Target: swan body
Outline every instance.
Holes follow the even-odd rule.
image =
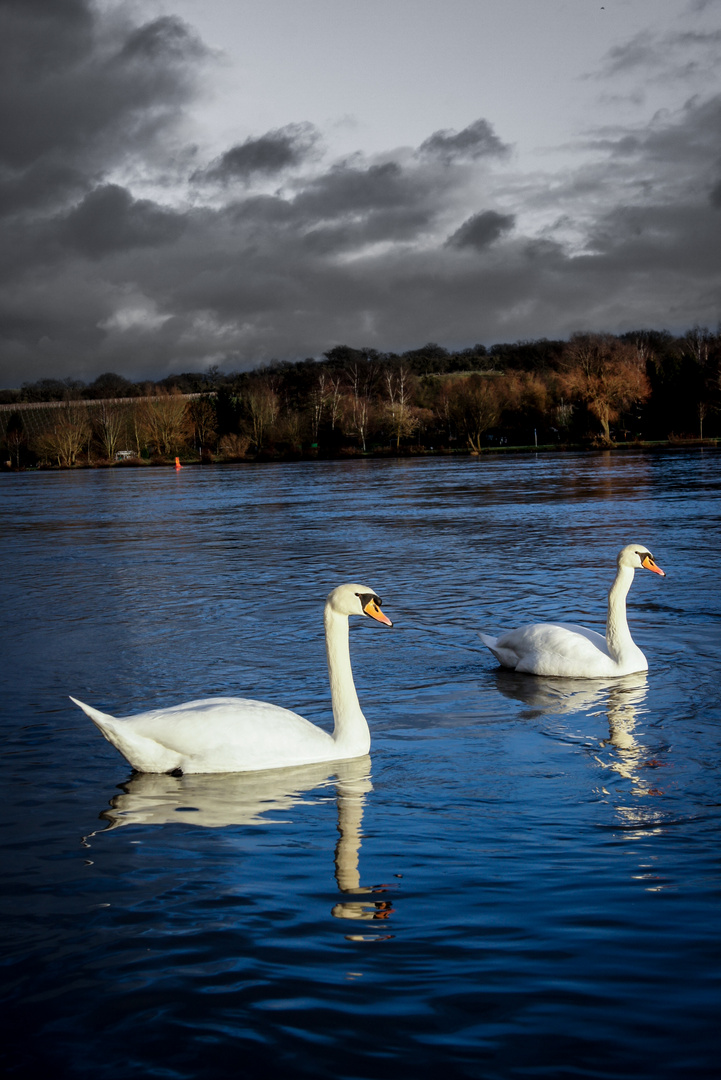
[[[502,665],[517,671],[538,675],[583,678],[616,677],[649,670],[646,657],[633,641],[628,627],[626,615],[626,598],[637,568],[645,568],[665,577],[664,572],[644,545],[632,544],[623,548],[617,558],[617,573],[608,595],[608,614],[605,636],[575,624],[559,623],[543,623],[529,624],[495,638],[481,632],[480,638]]]
[[[350,662],[348,616],[365,615],[389,626],[393,624],[381,610],[381,600],[371,588],[348,583],[333,590],[326,600],[324,615],[326,646],[334,721],[331,735],[291,710],[263,701],[231,697],[208,698],[118,719],[71,697],[135,769],[144,773],[217,773],[240,772],[294,766],[359,757],[369,752],[371,735],[356,694]]]

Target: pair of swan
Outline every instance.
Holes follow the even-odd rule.
[[[371,736],[355,690],[350,661],[348,620],[351,615],[366,616],[391,627],[391,620],[382,612],[380,596],[366,586],[348,583],[333,590],[327,598],[324,611],[325,638],[334,722],[333,734],[328,734],[296,713],[270,703],[232,697],[201,699],[166,709],[151,710],[135,716],[115,718],[71,697],[137,771],[145,773],[215,773],[244,772],[356,758],[368,753]],[[665,576],[645,546],[629,545],[619,553],[617,574],[610,591],[606,637],[576,625],[544,623],[529,625],[495,638],[480,636],[502,665],[537,675],[590,678],[622,675],[647,670],[646,658],[631,639],[626,619],[625,600],[636,569],[643,567]]]

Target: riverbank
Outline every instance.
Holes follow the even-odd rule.
[[[78,460],[73,466],[44,463],[15,466],[7,461],[0,463],[0,472],[39,472],[93,469],[174,468],[198,467],[221,464],[264,464],[278,462],[297,462],[416,457],[457,457],[462,458],[531,453],[548,454],[579,453],[626,453],[634,451],[717,450],[721,445],[721,439],[674,438],[664,440],[636,440],[606,444],[572,443],[501,445],[490,445],[478,451],[462,448],[434,448],[411,446],[398,448],[376,447],[364,452],[353,447],[345,448],[334,454],[320,453],[314,449],[283,450],[269,449],[259,453],[234,456],[210,452],[182,454],[178,457],[161,456],[124,458],[117,460],[93,459]]]

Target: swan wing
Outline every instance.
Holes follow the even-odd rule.
[[[517,671],[547,676],[578,677],[591,677],[617,674],[616,666],[608,651],[605,637],[596,632],[575,624],[551,623],[529,624],[501,635],[495,639],[481,634],[482,639],[502,665]]]
[[[138,771],[158,773],[179,769],[187,773],[214,773],[258,770],[321,760],[333,760],[338,755],[332,737],[295,712],[267,702],[238,698],[213,698],[194,701],[165,709],[156,709],[130,717],[116,718],[72,698],[96,724],[104,735]]]

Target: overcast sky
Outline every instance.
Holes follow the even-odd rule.
[[[338,343],[400,351],[434,341],[450,348],[542,337],[566,337],[578,329],[618,332],[649,327],[681,332],[697,324],[716,328],[721,317],[721,0],[270,0],[98,0],[0,0],[0,68],[2,124],[0,175],[0,386],[14,386],[46,376],[91,379],[109,369],[136,379],[217,366],[228,371],[321,354]]]

